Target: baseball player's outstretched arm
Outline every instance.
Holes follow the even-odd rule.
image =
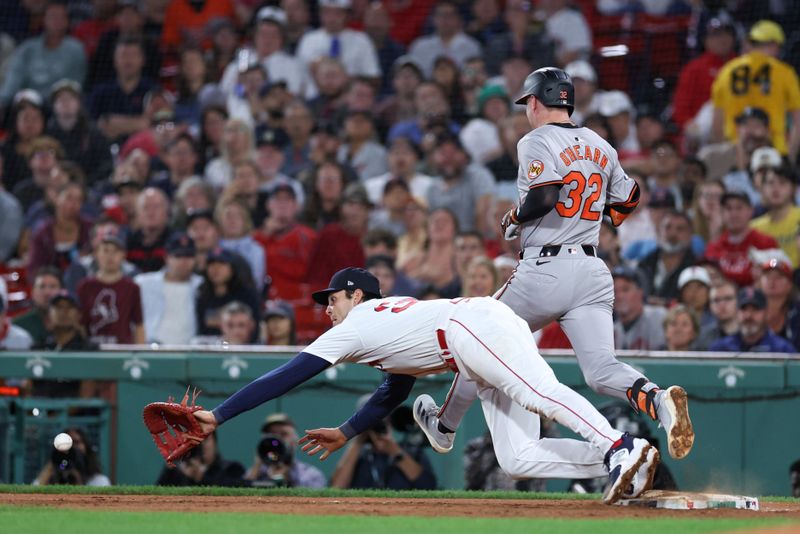
[[[331,366],[331,363],[319,357],[302,351],[287,363],[255,380],[235,393],[212,411],[217,424],[221,424],[241,413],[282,395]]]

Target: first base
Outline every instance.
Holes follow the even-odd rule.
[[[736,509],[759,510],[759,502],[757,498],[753,497],[705,493],[693,493],[673,491],[650,490],[643,493],[637,499],[621,499],[617,504],[623,506],[632,506],[678,510],[721,509],[721,508]]]

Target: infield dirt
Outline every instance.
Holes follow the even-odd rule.
[[[591,500],[532,500],[375,498],[263,497],[241,496],[232,497],[204,496],[128,495],[23,494],[0,494],[0,504],[16,506],[36,506],[79,509],[155,512],[160,511],[261,513],[315,515],[421,516],[426,517],[449,516],[460,517],[513,518],[558,518],[605,519],[662,517],[701,518],[760,518],[800,520],[800,504],[785,502],[762,502],[760,512],[730,509],[678,511],[610,506]]]

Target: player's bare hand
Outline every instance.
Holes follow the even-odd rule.
[[[193,414],[200,423],[201,428],[204,434],[209,434],[215,430],[218,425],[216,419],[211,411],[203,410],[198,410]],[[190,436],[189,437],[191,439],[195,439]],[[198,439],[197,441],[203,441]]]
[[[324,450],[320,457],[321,461],[327,459],[331,454],[345,445],[347,440],[344,434],[337,428],[319,428],[321,429],[306,430],[306,435],[301,438],[297,443],[302,445],[302,450],[311,456],[315,455]]]

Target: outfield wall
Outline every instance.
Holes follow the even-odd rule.
[[[650,357],[624,359],[662,385],[677,383],[685,386],[691,397],[691,411],[697,435],[695,448],[687,459],[677,462],[662,454],[682,490],[716,489],[760,495],[789,495],[789,465],[800,457],[800,362],[775,356],[722,358],[654,354]],[[116,399],[112,399],[109,453],[112,468],[106,470],[118,484],[153,484],[163,464],[140,418],[143,405],[172,395],[179,399],[189,384],[203,390],[198,403],[210,409],[247,382],[282,364],[291,353],[286,351],[266,352],[192,352],[154,350],[62,354],[49,352],[5,353],[0,358],[0,378],[113,380],[116,384]],[[372,392],[382,379],[381,374],[366,366],[345,365],[332,368],[283,397],[225,424],[218,432],[223,456],[251,464],[263,419],[272,412],[285,411],[295,420],[300,434],[306,428],[338,425],[352,413],[358,397]],[[463,488],[463,447],[467,439],[480,435],[485,429],[479,404],[472,407],[456,441],[456,448],[448,455],[429,454],[443,488]],[[608,401],[587,389],[573,356],[551,350],[546,356],[561,381],[583,393],[597,406]],[[447,394],[452,374],[419,379],[408,402],[424,391],[441,400]],[[341,454],[337,454],[324,463],[313,459],[329,476]],[[547,488],[563,489],[565,484],[553,482]],[[656,435],[663,438],[663,432],[652,428]]]

